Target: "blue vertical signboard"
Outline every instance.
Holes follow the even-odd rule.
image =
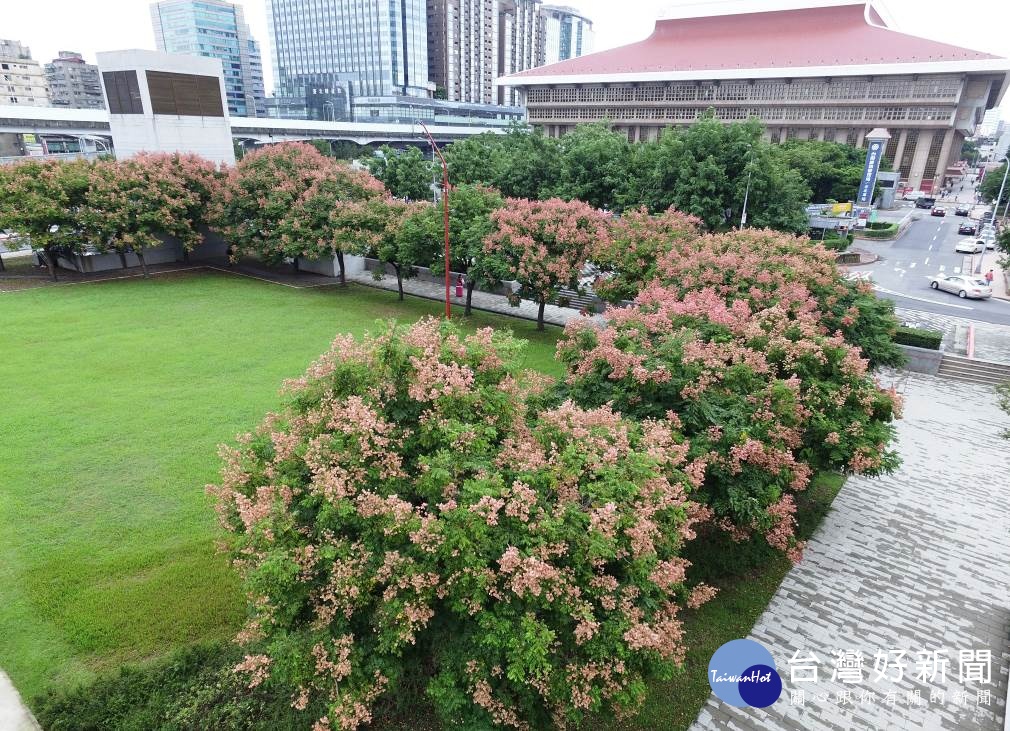
[[[857,204],[867,206],[871,205],[873,192],[883,150],[884,141],[878,140],[871,140],[868,148],[865,165],[859,188],[857,200]]]

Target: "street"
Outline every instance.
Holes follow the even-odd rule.
[[[958,225],[966,218],[953,216],[954,205],[948,205],[947,217],[931,217],[928,210],[916,211],[912,217],[919,217],[899,239],[889,242],[858,241],[858,247],[878,254],[881,258],[876,263],[850,268],[850,276],[867,278],[874,284],[879,297],[893,300],[897,307],[997,324],[1010,325],[1010,301],[994,298],[987,300],[960,299],[956,294],[930,289],[930,278],[936,275],[967,272],[974,262],[975,272],[979,271],[979,257],[983,257],[980,278],[995,262],[998,254],[992,250],[976,256],[955,253],[954,248],[959,241],[970,237],[957,234]]]

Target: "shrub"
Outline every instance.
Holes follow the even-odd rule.
[[[690,447],[670,423],[625,421],[606,406],[586,411],[570,403],[550,406],[542,377],[516,368],[520,345],[512,337],[486,330],[463,338],[452,325],[428,319],[408,328],[392,328],[361,343],[341,336],[301,379],[289,383],[290,403],[224,454],[223,483],[213,487],[223,525],[233,534],[232,555],[250,598],[250,622],[238,637],[249,653],[237,667],[253,686],[285,688],[297,708],[317,701],[327,707],[316,728],[353,728],[370,720],[377,699],[419,679],[446,724],[454,728],[543,728],[615,706],[634,710],[642,699],[646,677],[670,674],[683,657],[679,611],[710,598],[711,588],[685,588],[681,547],[707,512],[687,498],[703,467],[685,461]]]
[[[858,235],[862,238],[875,239],[884,239],[891,238],[897,235],[899,228],[898,224],[894,223],[875,222],[868,224],[866,228],[861,230]]]
[[[41,726],[49,731],[92,731],[112,728],[118,731],[151,731],[157,729],[196,731],[200,729],[254,729],[264,731],[294,731],[304,728],[304,716],[291,709],[289,697],[263,686],[250,690],[232,670],[243,657],[236,646],[209,644],[182,649],[165,659],[143,665],[127,665],[88,684],[60,693],[53,693],[36,699],[32,707]]]
[[[894,337],[894,341],[899,344],[935,350],[939,350],[943,336],[942,332],[933,330],[904,326],[899,326]]]
[[[729,307],[713,289],[681,295],[656,285],[641,294],[633,307],[607,310],[608,327],[599,329],[584,321],[570,322],[558,347],[558,356],[567,366],[566,395],[585,406],[609,404],[628,417],[666,419],[690,441],[689,457],[708,466],[697,497],[713,509],[717,525],[741,540],[758,533],[779,550],[798,556],[793,535],[793,492],[804,489],[813,471],[833,468],[872,475],[890,471],[897,465],[897,455],[887,448],[894,434],[891,424],[899,402],[895,394],[882,392],[867,372],[867,362],[839,336],[818,333],[816,314],[799,312],[791,316],[778,307],[758,311],[739,299]]]

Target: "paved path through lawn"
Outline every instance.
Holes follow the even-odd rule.
[[[38,731],[39,727],[32,715],[22,703],[19,695],[7,675],[0,670],[0,731]]]
[[[898,423],[899,447],[904,461],[899,473],[880,479],[850,478],[842,488],[828,516],[807,547],[805,557],[788,575],[749,636],[771,650],[783,682],[782,697],[768,709],[736,709],[711,696],[692,730],[725,729],[798,730],[898,729],[1003,731],[1006,708],[1010,614],[1010,444],[999,436],[1010,420],[998,407],[991,388],[900,372],[892,375],[906,398],[905,418]],[[845,683],[846,670],[833,680],[838,651],[862,651],[862,682]],[[969,663],[991,652],[991,682],[962,681],[962,668],[968,677],[981,666],[961,663],[960,652],[972,652]],[[876,682],[875,655],[891,651],[885,678]],[[938,663],[918,664],[918,651],[939,651]],[[798,682],[814,673],[801,667],[817,668],[818,682]],[[818,662],[789,662],[808,659],[812,652]],[[896,680],[900,663],[904,665],[902,680]]]

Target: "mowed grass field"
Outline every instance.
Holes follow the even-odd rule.
[[[0,293],[0,668],[9,673],[24,697],[86,681],[97,672],[157,657],[193,641],[229,638],[240,624],[245,610],[234,573],[213,546],[218,533],[205,484],[217,480],[217,445],[256,425],[265,412],[278,406],[281,380],[299,375],[340,331],[360,335],[388,317],[405,323],[440,311],[440,303],[414,299],[399,303],[393,293],[355,286],[296,289],[220,273],[192,273]],[[533,323],[479,314],[461,321],[465,327],[507,327],[530,341],[527,366],[559,376],[553,353],[558,328],[537,334]]]

